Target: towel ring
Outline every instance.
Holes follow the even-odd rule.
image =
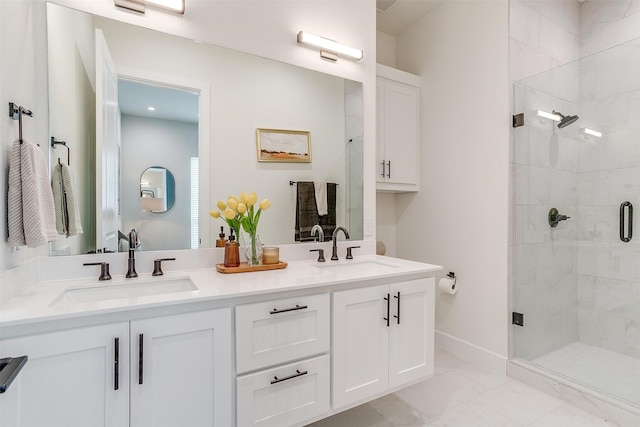
[[[56,138],[52,136],[51,139],[51,147],[56,148],[56,145],[63,145],[67,150],[67,165],[70,166],[70,149],[66,142],[64,141],[60,141],[56,140]],[[60,165],[60,158],[58,158],[58,162]]]

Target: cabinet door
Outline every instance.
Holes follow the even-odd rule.
[[[419,88],[391,81],[385,81],[384,92],[384,129],[385,159],[387,163],[385,168],[386,182],[402,184],[418,184],[418,143],[419,139],[418,130],[418,114]]]
[[[389,293],[389,287],[385,285],[337,292],[333,293],[333,361],[332,384],[333,408],[338,409],[350,403],[357,402],[377,393],[385,391],[388,387],[388,342],[389,328],[385,319],[388,315],[386,298]]]
[[[376,131],[377,141],[377,152],[376,175],[376,182],[386,182],[386,167],[385,146],[385,100],[384,96],[385,84],[385,80],[377,77],[376,84],[376,121],[377,127]]]
[[[398,283],[391,285],[392,317],[392,326],[390,330],[389,361],[389,387],[396,387],[417,380],[432,376],[434,371],[434,277],[418,280]]]
[[[173,427],[177,426],[204,427],[232,425],[232,405],[231,324],[231,309],[219,309],[143,320],[131,322],[131,426]]]
[[[121,427],[129,424],[128,350],[128,322],[108,325],[75,329],[0,341],[0,358],[28,355],[28,361],[6,392],[0,395],[0,426],[24,427],[61,426],[67,427],[106,426]],[[118,339],[119,359],[116,365],[116,338]],[[116,372],[119,376],[116,391]]]

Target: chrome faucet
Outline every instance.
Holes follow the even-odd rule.
[[[129,234],[129,243],[128,270],[125,278],[132,278],[139,277],[135,269],[135,251],[138,240],[138,233],[136,229],[132,229]]]
[[[332,253],[331,260],[337,260],[339,259],[337,255],[337,236],[339,231],[343,231],[346,239],[350,239],[349,233],[348,232],[344,227],[340,226],[335,229],[333,233],[332,240]]]
[[[313,238],[314,236],[314,241],[324,242],[324,233],[322,227],[317,224],[312,227],[312,228],[310,233]]]

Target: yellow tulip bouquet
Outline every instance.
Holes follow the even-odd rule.
[[[222,218],[234,232],[239,239],[240,227],[249,235],[251,240],[250,249],[247,253],[248,264],[256,265],[261,262],[262,250],[257,239],[257,229],[260,216],[263,210],[267,210],[271,205],[270,199],[265,199],[260,202],[256,211],[255,206],[258,198],[255,192],[248,194],[242,192],[239,198],[235,196],[229,196],[226,203],[222,201],[217,201],[217,206],[218,210],[211,210],[209,215],[215,218]]]

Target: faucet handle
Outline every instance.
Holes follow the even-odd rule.
[[[317,262],[325,262],[324,253],[324,249],[320,249],[322,248],[318,249],[312,249],[308,251],[313,252],[318,252],[318,257]]]
[[[351,247],[347,247],[347,252],[346,259],[353,259],[352,250],[353,249],[360,248],[360,246],[349,246]]]
[[[82,265],[86,266],[99,265],[101,266],[101,270],[100,275],[98,280],[102,281],[107,280],[111,280],[112,278],[109,271],[109,263],[105,262],[97,262],[93,263],[85,263]]]
[[[153,276],[160,276],[164,274],[161,267],[161,263],[164,261],[174,261],[177,259],[175,258],[164,258],[160,259],[155,259],[154,262],[154,269],[152,275]]]

